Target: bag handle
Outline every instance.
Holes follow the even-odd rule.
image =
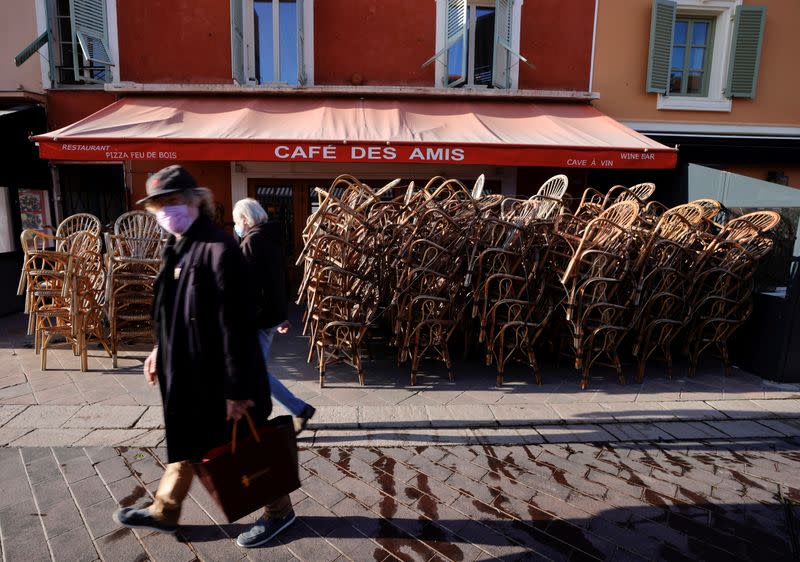
[[[257,443],[260,443],[260,438],[257,431],[253,421],[249,413],[245,412],[243,417],[246,418],[251,431],[252,435]],[[236,447],[237,432],[238,422],[243,418],[241,418],[235,422],[234,421],[232,432],[231,453],[235,455]]]

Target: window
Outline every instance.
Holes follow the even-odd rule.
[[[761,47],[766,16],[766,7],[743,5],[741,0],[653,0],[646,92],[658,93],[657,109],[703,110],[708,111],[731,111],[733,97],[755,98]]]
[[[707,96],[709,63],[711,58],[713,24],[713,19],[705,18],[677,18],[674,27],[669,94],[674,95],[694,95]]]
[[[518,53],[519,37],[519,13],[521,3],[517,0],[437,0],[437,52],[423,66],[436,62],[436,84],[447,87],[483,87],[516,88],[519,61],[528,62]]]
[[[55,85],[101,84],[112,81],[112,71],[113,63],[109,46],[107,13],[105,0],[43,0],[46,16],[46,30],[16,56],[15,62],[18,67],[47,43],[49,46],[50,81]]]
[[[312,9],[311,0],[232,0],[232,47],[234,79],[240,84],[265,84],[276,83],[294,85],[308,84],[307,61],[310,57],[310,47],[305,40],[305,27],[310,24],[310,18],[306,11]]]

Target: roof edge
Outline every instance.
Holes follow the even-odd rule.
[[[342,85],[308,86],[282,86],[278,85],[260,86],[241,86],[233,84],[176,84],[121,82],[104,85],[104,90],[110,93],[132,95],[238,95],[289,96],[372,97],[394,97],[484,99],[492,99],[553,101],[587,103],[600,98],[600,93],[586,91],[530,89],[525,90],[477,89],[400,86],[350,86]]]

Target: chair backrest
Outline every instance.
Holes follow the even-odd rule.
[[[88,231],[96,236],[99,235],[101,228],[101,223],[98,217],[88,213],[78,213],[65,218],[59,225],[56,232],[56,236],[60,238],[66,238],[80,231]]]
[[[153,214],[146,211],[139,210],[135,210],[124,213],[118,217],[114,224],[114,235],[135,238],[161,238],[165,236],[164,232],[161,228]]]
[[[561,199],[568,187],[568,176],[560,174],[550,178],[541,185],[536,195],[550,197],[558,199]]]
[[[632,186],[627,189],[642,201],[647,200],[654,192],[656,188],[655,184],[647,182],[648,183],[642,183]]]
[[[770,230],[776,226],[781,220],[780,214],[774,211],[763,210],[765,211],[755,211],[730,220],[726,226],[733,226],[739,222],[746,221],[758,229],[762,233]]]

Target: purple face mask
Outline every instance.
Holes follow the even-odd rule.
[[[175,235],[181,235],[185,233],[194,221],[194,217],[190,212],[187,204],[181,204],[177,205],[172,205],[164,206],[156,212],[156,218],[159,224],[162,228]]]

